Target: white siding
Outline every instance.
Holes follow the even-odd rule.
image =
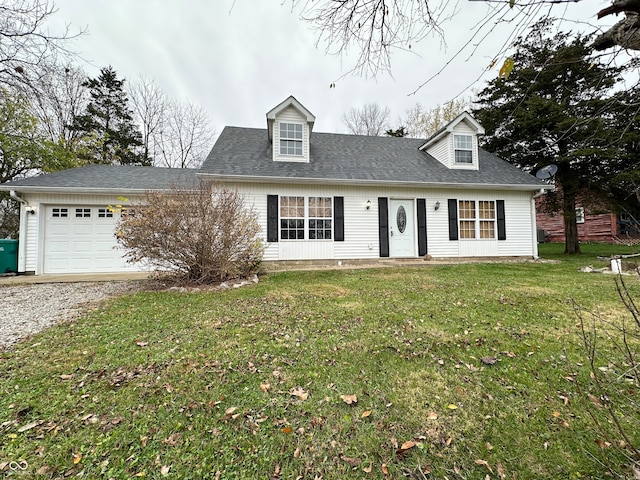
[[[510,256],[537,256],[531,205],[532,192],[444,189],[395,188],[269,184],[237,183],[229,186],[244,195],[246,205],[253,208],[257,214],[266,248],[264,257],[266,261],[311,259],[338,260],[379,258],[378,197],[391,199],[411,199],[422,198],[426,199],[427,241],[428,253],[435,258]],[[344,197],[344,224],[345,240],[341,242],[318,240],[266,242],[267,224],[267,197],[270,193],[280,196],[301,196]],[[450,241],[448,225],[448,199],[487,200],[505,200],[506,240],[466,240]],[[46,223],[44,215],[48,205],[79,205],[100,206],[115,205],[123,202],[118,196],[33,194],[23,196],[38,212],[27,215],[25,236],[20,239],[25,242],[26,271],[42,273]],[[128,199],[130,203],[137,203],[141,199],[133,197]],[[368,199],[371,203],[370,209],[365,209]],[[434,208],[439,201],[439,210]]]
[[[230,185],[244,195],[247,204],[254,207],[258,217],[266,247],[264,259],[268,261],[303,259],[379,259],[378,197],[406,199],[426,198],[427,236],[428,253],[436,258],[511,256],[534,256],[536,251],[533,239],[530,203],[532,192],[508,192],[476,190],[451,190],[353,187],[344,186],[334,187],[329,186],[258,184],[239,184]],[[266,242],[267,220],[267,198],[269,194],[283,196],[344,196],[345,242],[311,241],[292,241]],[[493,240],[449,240],[447,200],[451,198],[475,200],[505,200],[506,231],[507,239],[503,241]],[[371,201],[370,210],[366,209],[367,200]],[[435,210],[436,201],[440,203],[439,209]]]
[[[303,116],[294,108],[290,106],[277,115],[274,123],[273,136],[273,161],[309,162],[309,127],[304,116]],[[303,145],[303,153],[302,157],[292,156],[284,156],[279,154],[280,136],[280,122],[293,123],[302,124],[303,138],[302,147]]]
[[[453,132],[446,135],[441,139],[429,147],[426,151],[439,161],[449,168],[456,169],[462,169],[477,170],[479,165],[478,162],[478,142],[477,133],[475,129],[465,121],[461,121],[453,127]],[[453,134],[471,135],[473,143],[473,164],[456,164],[455,161]]]
[[[36,214],[27,214],[26,221],[25,244],[25,271],[42,275],[44,267],[44,242],[47,226],[46,212],[49,205],[58,205],[104,207],[123,203],[123,199],[116,195],[88,195],[54,194],[48,193],[46,194],[26,194],[22,195],[29,205],[36,208]],[[126,203],[133,204],[141,202],[141,197],[129,196]],[[135,266],[127,265],[121,270],[125,271],[136,270]]]

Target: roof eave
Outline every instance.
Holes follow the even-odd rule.
[[[145,189],[119,188],[81,188],[73,186],[65,187],[24,186],[0,185],[0,191],[14,191],[22,193],[53,193],[58,194],[63,193],[72,195],[81,194],[111,195],[134,194],[143,194],[150,191],[170,191],[172,188],[149,188]]]
[[[224,175],[201,172],[197,175],[205,179],[214,180],[233,181],[243,183],[274,183],[297,184],[321,184],[326,185],[328,181],[334,184],[360,186],[374,186],[420,188],[457,189],[490,190],[511,190],[530,191],[553,190],[553,186],[549,185],[545,186],[534,184],[497,184],[475,183],[452,183],[430,182],[399,181],[355,179],[321,178],[299,177],[275,177],[236,175]]]

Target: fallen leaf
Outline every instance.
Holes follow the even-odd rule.
[[[293,454],[294,458],[300,458],[301,454],[301,450],[300,447],[297,447]]]
[[[162,466],[160,471],[162,476],[168,476],[171,466]]]
[[[175,446],[182,435],[182,434],[177,432],[172,434],[167,438],[162,442],[171,446]]]
[[[293,428],[291,427],[285,427],[281,429],[282,432],[286,434],[291,434],[293,432]]]
[[[146,472],[144,471],[142,471],[134,475],[134,477],[146,477]]]
[[[361,460],[357,458],[352,458],[341,454],[340,457],[341,459],[352,467],[356,467],[360,465],[361,464]]]
[[[595,441],[597,445],[601,448],[606,448],[611,446],[611,443],[609,442],[604,441],[600,439],[596,439]]]
[[[569,429],[571,428],[569,423],[568,422],[563,420],[562,425],[565,428]]]
[[[447,408],[450,409],[456,409],[458,408],[457,405],[453,404],[451,404],[447,405]]]
[[[357,403],[357,397],[354,393],[354,395],[341,395],[341,399],[346,403],[350,405],[353,404]]]
[[[55,470],[54,468],[46,465],[41,466],[36,472],[39,475],[43,475],[43,476],[52,474]],[[0,465],[0,471],[4,470],[3,469],[1,463]]]
[[[640,466],[637,465],[633,465],[633,469],[634,479],[636,480],[640,480]]]
[[[18,433],[22,433],[35,427],[40,423],[38,421],[34,421],[24,425],[17,430]]]
[[[494,448],[492,444],[488,442],[486,442],[486,446],[487,450],[491,451]]]
[[[301,387],[295,387],[289,391],[289,394],[296,397],[302,401],[305,401],[308,397],[309,393],[304,391],[305,390]]]
[[[73,458],[73,462],[74,464],[78,464],[81,461],[82,457],[82,453],[78,452],[76,452],[72,454]]]
[[[372,466],[371,464],[367,467],[363,467],[363,471],[366,473],[371,473],[372,471]]]
[[[225,410],[225,415],[230,416],[237,410],[237,407],[230,407]]]
[[[567,405],[569,402],[569,398],[565,396],[560,395],[559,398],[562,400],[564,405]]]
[[[505,470],[503,466],[500,462],[498,462],[496,468],[497,466],[497,473],[500,479],[502,480],[506,478],[506,474]]]
[[[406,441],[396,450],[396,454],[399,459],[401,459],[406,455],[408,451],[414,447],[416,446],[415,442],[411,441]]]
[[[386,463],[383,463],[381,466],[381,470],[384,475],[388,475],[388,471]]]
[[[416,444],[415,442],[411,441],[405,441],[400,447],[401,450],[407,450],[413,448]]]
[[[600,399],[594,395],[592,394],[588,394],[588,397],[590,401],[594,404],[598,406],[602,406],[602,403]]]
[[[561,413],[557,411],[554,411],[552,415],[556,418],[560,417],[561,415]]]
[[[430,412],[428,415],[428,419],[430,420],[434,420],[438,419],[438,414],[435,412]]]
[[[445,446],[449,447],[452,442],[452,437],[449,437],[445,442]]]
[[[58,377],[62,380],[68,380],[72,379],[76,376],[75,372],[74,374],[62,374]]]
[[[148,345],[149,342],[137,340],[136,339],[135,344],[140,347],[144,347]]]
[[[476,461],[475,459],[475,464],[479,465],[484,466],[489,470],[489,472],[493,473],[493,471],[487,461],[479,459],[477,459]]]
[[[146,447],[148,440],[148,436],[141,436],[140,438],[141,442],[141,446],[144,448]]]
[[[261,384],[260,387],[261,390],[266,393],[267,392],[270,390],[271,386],[269,383],[264,383],[266,384]]]
[[[370,416],[372,412],[371,410],[367,410],[362,413],[361,418],[365,418]]]
[[[487,356],[480,358],[481,362],[487,365],[493,365],[497,362],[497,358],[493,356]]]

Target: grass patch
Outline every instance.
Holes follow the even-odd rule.
[[[52,328],[0,354],[0,463],[25,460],[29,478],[61,478],[80,475],[89,478],[301,478],[417,478],[599,478],[628,474],[628,461],[614,449],[600,448],[586,406],[570,378],[589,378],[571,299],[605,317],[622,315],[612,276],[578,273],[579,265],[605,266],[596,256],[609,254],[606,246],[583,245],[584,254],[564,258],[556,245],[542,245],[542,255],[559,261],[554,263],[513,263],[274,273],[255,286],[215,293],[140,292],[115,299],[72,323]],[[493,366],[481,361],[494,356]]]

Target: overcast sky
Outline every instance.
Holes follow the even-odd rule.
[[[306,22],[301,20],[299,11],[291,11],[291,0],[56,0],[57,11],[52,20],[52,29],[68,23],[72,29],[86,28],[87,32],[74,42],[73,48],[81,57],[78,62],[90,76],[97,76],[101,67],[112,65],[120,77],[133,80],[140,75],[153,79],[170,97],[201,104],[210,116],[217,133],[226,125],[266,128],[265,113],[292,94],[316,116],[315,132],[346,132],[341,116],[346,110],[372,102],[390,108],[392,121],[396,127],[406,110],[418,102],[428,106],[444,103],[463,92],[467,97],[482,87],[485,80],[496,76],[501,60],[493,69],[483,73],[512,29],[504,23],[472,53],[473,43],[457,59],[450,59],[469,40],[471,28],[495,5],[485,2],[461,0],[457,14],[452,21],[443,24],[446,48],[438,38],[427,39],[412,47],[412,52],[395,52],[392,58],[393,77],[385,73],[369,79],[347,74],[353,66],[353,58],[325,54],[325,45],[316,46],[317,35]],[[602,0],[585,0],[579,3],[556,7],[554,14],[574,18],[582,14],[588,20],[608,2]],[[450,60],[449,67],[415,94],[411,95],[422,83],[441,69]],[[575,24],[564,24],[565,28],[576,28]]]

